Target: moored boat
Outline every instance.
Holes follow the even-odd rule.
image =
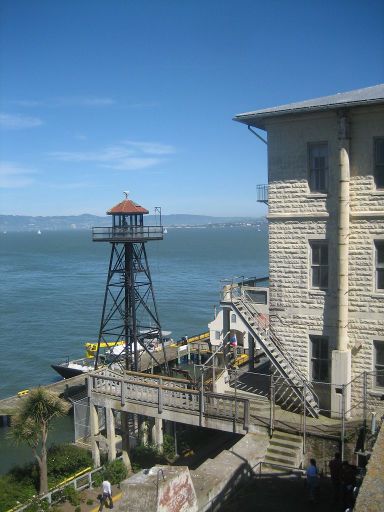
[[[95,356],[97,351],[98,343],[85,342],[86,357],[73,360],[67,359],[51,366],[60,376],[66,379],[94,370],[95,366]],[[99,353],[99,367],[108,364],[124,354],[125,344],[124,340],[111,343],[100,342],[100,347],[104,352],[100,355]],[[144,340],[147,349],[151,352],[155,352],[161,350],[161,344],[157,338],[150,335],[151,330],[141,332],[147,337]],[[165,345],[173,343],[171,336],[171,331],[163,331],[163,341]],[[143,352],[144,348],[140,346],[138,351]]]

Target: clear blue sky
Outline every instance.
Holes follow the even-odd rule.
[[[266,213],[264,207],[256,203],[256,185],[266,182],[266,146],[232,119],[235,114],[264,107],[340,92],[384,82],[384,0],[294,1],[220,0],[2,0],[0,4],[0,161],[0,212],[5,214],[60,215],[87,213],[101,214],[122,199],[122,190],[130,190],[132,199],[151,209],[159,204],[165,213],[254,216]]]

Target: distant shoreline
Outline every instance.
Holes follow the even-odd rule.
[[[88,230],[95,226],[111,226],[111,220],[109,216],[102,217],[86,214],[75,216],[38,216],[0,215],[0,233],[5,234],[9,232],[66,231],[75,231]],[[162,215],[162,225],[167,228],[173,229],[188,228],[209,228],[213,229],[227,227],[253,227],[260,228],[268,223],[265,217],[254,218],[242,217],[215,217],[184,214]],[[155,225],[159,223],[159,218],[155,218],[152,214],[146,217],[147,225]]]

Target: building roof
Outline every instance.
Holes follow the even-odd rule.
[[[121,202],[109,210],[107,212],[108,215],[119,214],[148,214],[149,212],[148,210],[128,199],[126,199]]]
[[[384,84],[380,84],[374,86],[328,96],[273,107],[240,114],[236,115],[233,119],[239,122],[265,130],[265,121],[270,118],[290,114],[298,114],[318,111],[322,111],[357,106],[384,103]]]

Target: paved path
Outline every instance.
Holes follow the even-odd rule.
[[[91,489],[87,489],[80,492],[81,502],[80,507],[82,512],[98,512],[99,508],[99,501],[97,497],[101,492],[101,488],[95,488]],[[56,510],[63,512],[73,512],[74,508],[69,502],[65,502],[55,506]],[[114,485],[112,488],[112,493],[113,501],[114,505],[120,501],[122,494],[118,486]],[[104,511],[108,511],[110,509],[104,505]],[[92,503],[88,505],[87,502],[91,499]]]
[[[58,381],[58,382],[42,386],[48,390],[56,393],[59,395],[69,396],[74,395],[85,389],[86,378],[87,377],[84,374],[64,380]],[[0,400],[0,415],[8,415],[12,414],[22,400],[29,395],[24,395],[24,397],[20,397],[16,395],[11,397]]]
[[[342,507],[333,502],[332,488],[331,483],[329,478],[324,478],[320,480],[320,485],[315,503],[310,503],[306,483],[307,479],[283,475],[278,477],[274,474],[268,474],[266,469],[260,478],[255,478],[252,482],[245,486],[235,493],[221,509],[222,512],[232,512],[236,510],[243,512],[328,512],[342,512]]]

